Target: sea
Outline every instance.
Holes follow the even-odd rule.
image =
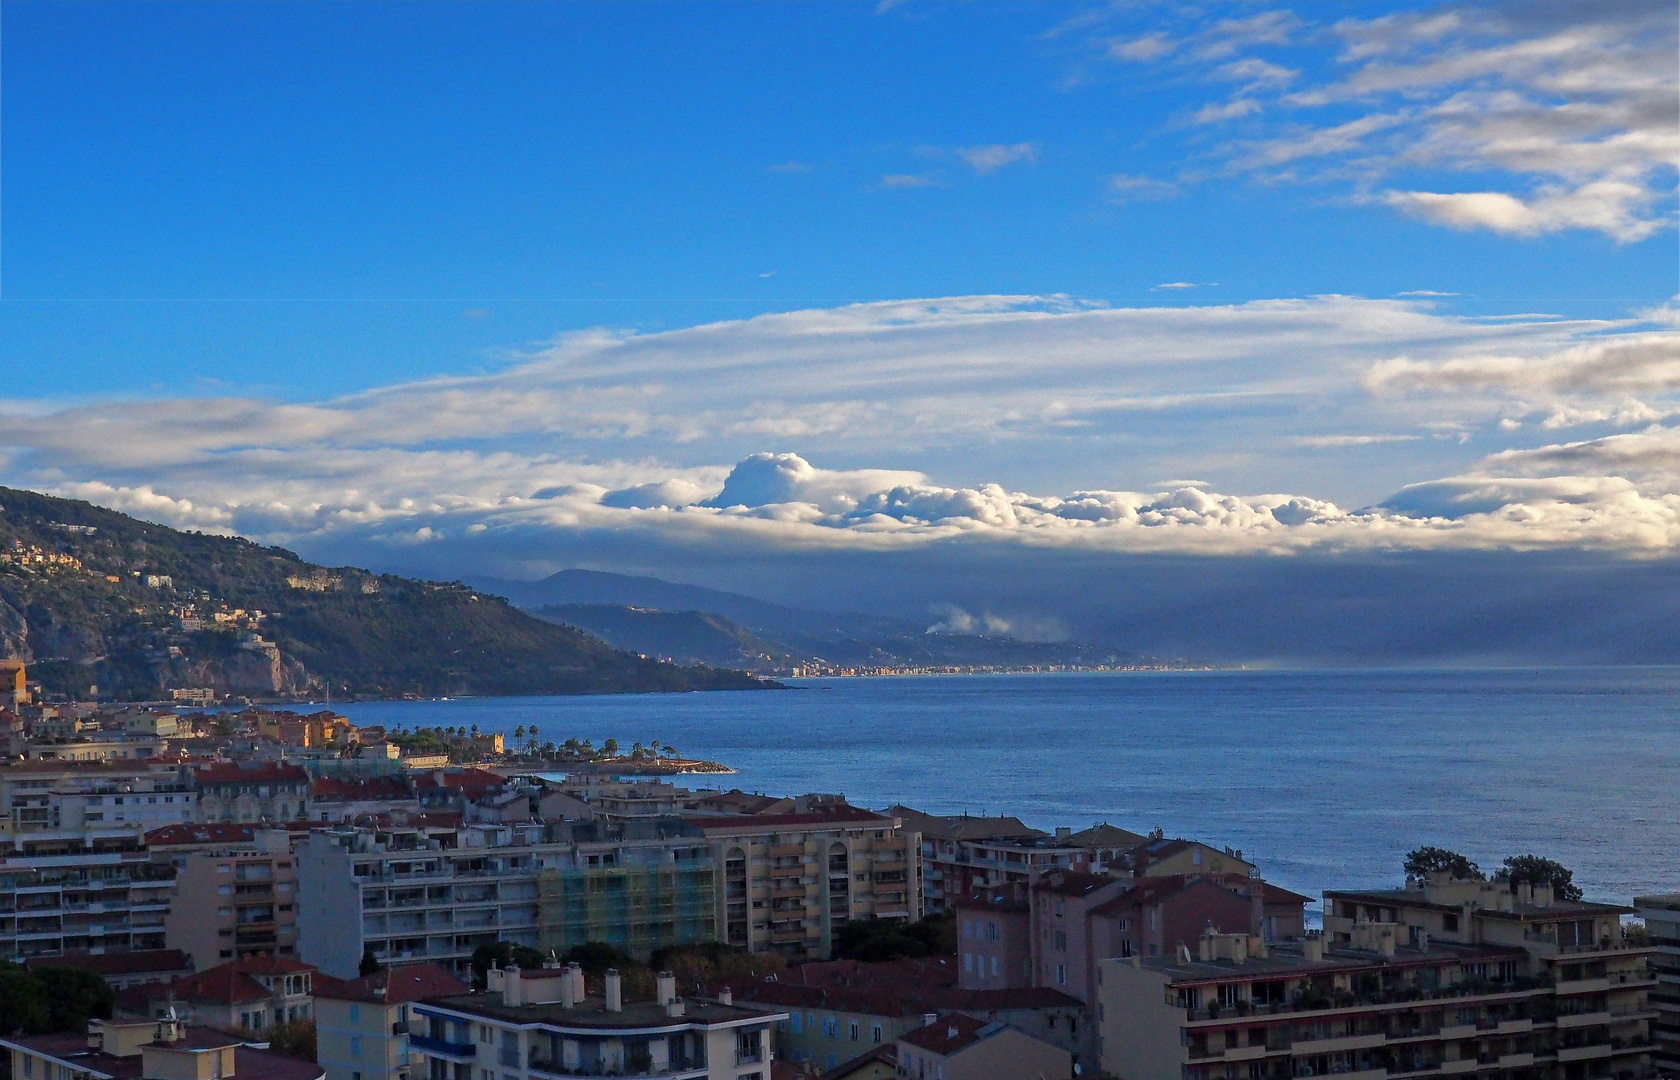
[[[1239,849],[1271,881],[1316,897],[1325,889],[1400,885],[1405,852],[1425,844],[1458,849],[1491,871],[1508,855],[1535,853],[1563,862],[1589,898],[1628,904],[1638,894],[1680,891],[1680,667],[1515,670],[1224,671],[830,678],[791,681],[788,691],[366,702],[335,706],[357,723],[411,727],[473,727],[506,734],[535,725],[543,741],[616,738],[625,749],[637,741],[675,745],[683,756],[718,761],[736,770],[733,775],[680,777],[678,783],[770,793],[835,792],[857,805],[878,808],[898,802],[934,814],[1014,815],[1041,829],[1103,822]]]

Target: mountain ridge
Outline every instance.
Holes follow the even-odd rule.
[[[570,694],[762,688],[768,684],[742,672],[667,664],[612,647],[579,629],[552,624],[460,582],[438,582],[309,563],[294,553],[241,538],[180,531],[86,503],[18,489],[0,488],[0,657],[30,661],[30,674],[51,694],[136,700],[164,697],[173,689],[204,688],[262,698],[331,695],[357,697]]]

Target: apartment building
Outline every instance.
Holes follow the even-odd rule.
[[[1210,933],[1168,956],[1102,960],[1099,966],[1100,1057],[1104,1072],[1129,1080],[1266,1080],[1335,1074],[1350,1080],[1393,1080],[1465,1074],[1514,1080],[1576,1080],[1651,1077],[1642,1001],[1611,1002],[1641,991],[1630,982],[1619,995],[1612,981],[1552,978],[1536,955],[1519,945],[1438,941],[1425,935],[1413,943],[1391,925],[1360,923],[1343,939],[1313,937],[1290,943],[1267,943],[1255,935]]]
[[[818,805],[806,812],[725,817],[692,816],[687,819],[701,831],[722,874],[716,915],[724,942],[758,952],[777,952],[795,958],[826,958],[831,952],[834,932],[854,918],[919,919],[922,909],[918,886],[921,837],[897,818],[837,802]]]
[[[962,984],[975,989],[1032,986],[1055,988],[1083,1002],[1094,1002],[1098,962],[1105,958],[1164,955],[1197,939],[1207,927],[1258,935],[1267,940],[1302,935],[1303,909],[1309,898],[1244,875],[1182,875],[1136,878],[1054,871],[1031,882],[975,894],[959,903],[957,913],[958,947]]]
[[[1059,829],[1054,836],[1027,826],[1017,818],[1008,816],[930,815],[898,804],[885,811],[922,835],[920,876],[925,912],[949,911],[958,899],[986,889],[1029,880],[1032,875],[1056,869],[1091,870],[1091,852],[1070,842],[1071,830]]]
[[[1650,993],[1650,1003],[1655,1014],[1650,1026],[1653,1038],[1653,1063],[1660,1076],[1680,1076],[1680,893],[1636,897],[1634,903],[1637,913],[1643,920],[1651,945],[1650,964],[1656,983]]]
[[[207,822],[280,823],[309,818],[309,775],[302,767],[283,762],[243,760],[202,766],[193,770],[193,783],[198,793],[200,819]]]
[[[546,859],[560,859],[566,846],[547,842],[543,825],[391,826],[361,828],[342,826],[314,831],[297,848],[299,958],[338,978],[354,978],[365,950],[384,963],[430,960],[460,974],[468,969],[474,949],[503,940],[535,947],[539,945],[538,871]]]
[[[98,761],[32,760],[15,762],[0,768],[0,795],[8,815],[10,851],[19,855],[52,855],[132,847],[148,830],[195,819],[197,800],[179,766],[172,763],[145,761]]]
[[[427,998],[468,994],[470,987],[437,964],[422,963],[391,967],[349,981],[317,973],[314,982],[314,1012],[317,1036],[317,1061],[325,1068],[326,1080],[414,1080],[418,1058],[409,1045],[413,1004]]]
[[[606,942],[644,961],[659,948],[718,939],[717,872],[711,849],[699,829],[676,818],[635,818],[618,821],[575,822],[560,828],[571,841],[570,850],[549,855],[538,872],[538,938],[541,949],[561,952],[586,942]]]
[[[93,1020],[86,1033],[77,1032],[34,1036],[15,1035],[0,1040],[9,1057],[10,1076],[17,1080],[196,1080],[203,1078],[222,1080],[323,1080],[320,1066],[257,1049],[224,1031],[209,1027],[194,1027],[175,1021],[133,1021]]]
[[[174,866],[154,863],[143,850],[89,852],[84,854],[11,857],[0,863],[0,957],[15,959],[72,952],[99,953],[167,948],[165,923],[174,882]]]
[[[153,855],[168,857],[178,866],[164,930],[168,946],[186,952],[199,970],[206,970],[228,961],[265,956],[291,958],[297,955],[298,925],[295,860],[288,831],[277,829],[257,830],[227,825],[179,827],[150,834],[159,844]],[[169,851],[169,840],[190,840],[213,831],[245,830],[251,840],[177,854]]]
[[[430,960],[462,975],[479,945],[507,941],[549,951],[592,940],[609,942],[641,956],[665,946],[716,938],[716,871],[709,845],[692,827],[674,819],[663,821],[548,825],[540,822],[362,827],[339,826],[311,833],[298,848],[298,923],[301,928],[300,957],[339,979],[354,977],[365,949],[382,962]]]
[[[726,993],[715,999],[684,1000],[676,995],[674,978],[668,973],[659,974],[655,1001],[625,1001],[617,972],[608,972],[601,997],[585,997],[582,970],[574,965],[529,971],[492,969],[486,993],[436,997],[417,1004],[409,1046],[424,1058],[422,1080],[549,1080],[560,1077],[617,1075],[692,1080],[769,1080],[772,1060],[771,1029],[784,1013],[734,1003]]]

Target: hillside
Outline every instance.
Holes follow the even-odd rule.
[[[177,531],[80,502],[0,487],[0,658],[23,658],[48,692],[130,700],[155,698],[174,688],[204,687],[256,697],[450,695],[601,693],[754,688],[768,685],[741,672],[672,665],[614,648],[582,631],[537,619],[499,599],[457,583],[438,583],[307,563],[293,553],[239,539]]]

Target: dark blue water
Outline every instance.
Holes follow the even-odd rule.
[[[718,760],[739,770],[736,776],[691,781],[779,793],[829,790],[867,807],[899,802],[932,812],[1011,813],[1041,828],[1108,821],[1141,832],[1154,828],[1242,849],[1272,881],[1315,895],[1326,888],[1400,883],[1402,855],[1422,843],[1458,848],[1491,869],[1507,854],[1539,853],[1570,865],[1589,897],[1626,902],[1636,893],[1680,890],[1680,668],[1466,672],[1246,672],[934,677],[809,680],[792,691],[603,697],[478,699],[341,706],[357,722],[412,726],[466,726],[507,733],[535,721],[545,741],[570,738],[673,743],[687,756]]]

